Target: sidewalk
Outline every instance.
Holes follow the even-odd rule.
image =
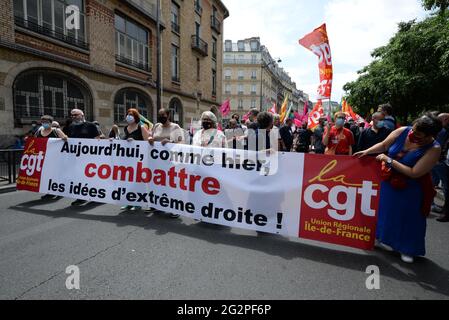
[[[15,183],[13,184],[0,184],[0,194],[11,192],[17,191],[16,190],[16,185]]]

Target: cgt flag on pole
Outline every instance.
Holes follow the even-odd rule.
[[[331,98],[332,85],[333,77],[333,70],[331,52],[329,41],[326,28],[326,24],[324,24],[316,29],[311,33],[307,35],[303,38],[299,40],[299,44],[304,47],[311,51],[319,57],[319,62],[320,84],[318,88],[318,98],[319,100]]]
[[[342,98],[342,112],[346,114],[347,117],[351,117],[354,121],[361,123],[366,123],[366,120],[358,114],[353,111],[353,109],[346,100],[345,98]]]
[[[314,131],[318,125],[319,123],[320,118],[324,117],[324,109],[322,104],[322,100],[318,100],[313,109],[309,115],[308,120],[308,128],[312,131]]]
[[[288,101],[288,96],[287,94],[282,105],[280,112],[280,122],[283,123],[284,123],[286,119],[287,119],[289,114],[287,113]]]

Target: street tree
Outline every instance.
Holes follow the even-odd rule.
[[[347,94],[347,101],[361,114],[366,115],[373,108],[380,104],[390,102],[395,108],[396,115],[404,121],[410,120],[425,110],[449,110],[449,46],[448,9],[441,15],[431,15],[420,23],[415,20],[400,23],[396,34],[392,37],[387,45],[376,49],[372,53],[373,61],[358,72],[359,76],[357,80],[345,84],[344,89]],[[431,6],[432,1],[443,8],[448,1],[433,0],[424,2]]]

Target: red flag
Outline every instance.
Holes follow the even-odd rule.
[[[249,120],[250,114],[250,112],[247,113],[247,114],[242,117],[242,119],[244,123],[248,120]]]
[[[315,130],[319,123],[319,119],[324,116],[324,111],[322,103],[322,100],[318,100],[308,118],[308,128],[313,131]]]
[[[276,103],[273,103],[273,107],[267,112],[269,112],[273,114],[276,114],[277,110],[276,109]]]
[[[311,51],[319,57],[320,84],[318,88],[318,99],[323,99],[332,97],[331,96],[333,75],[333,71],[331,53],[326,27],[326,23],[316,29],[311,33],[307,35],[303,38],[299,40],[299,44],[303,46]]]
[[[343,99],[342,106],[342,112],[346,114],[347,116],[352,118],[355,121],[357,121],[359,116],[356,114],[355,113],[352,108],[349,104],[345,99]]]
[[[304,116],[302,116],[297,112],[295,110],[294,115],[295,119],[300,120],[298,121],[302,121],[303,117]]]
[[[230,105],[230,101],[229,99],[227,100],[222,104],[220,108],[220,113],[221,111],[222,116],[226,116],[230,113],[231,109]]]
[[[307,123],[308,119],[308,103],[306,100],[304,107],[303,114],[300,120],[304,122],[305,120]]]

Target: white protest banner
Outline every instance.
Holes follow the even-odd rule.
[[[364,167],[360,166],[360,160],[343,157],[311,158],[307,155],[296,153],[261,152],[227,149],[211,149],[172,144],[151,146],[146,142],[70,139],[66,142],[58,139],[29,139],[21,161],[17,186],[19,190],[25,190],[109,204],[139,206],[145,208],[154,208],[210,223],[294,237],[304,237],[315,240],[324,241],[368,249],[372,247],[375,218],[371,213],[377,211],[379,183],[375,174],[375,162],[371,161]],[[363,188],[359,193],[363,204],[359,204],[359,196],[351,189],[344,186],[349,184],[340,170],[352,170],[348,177],[352,179],[363,178]],[[318,216],[320,226],[328,220],[337,221],[334,237],[328,238],[330,229],[315,228]],[[338,230],[350,230],[357,228],[355,233],[343,233]],[[306,224],[301,221],[301,210],[307,219]],[[324,200],[330,190],[329,201]],[[348,244],[345,238],[353,237]],[[328,212],[337,212],[329,217]],[[313,178],[305,181],[304,176]],[[303,202],[304,193],[308,200]],[[349,217],[348,208],[352,209]],[[303,185],[310,185],[305,189]]]

